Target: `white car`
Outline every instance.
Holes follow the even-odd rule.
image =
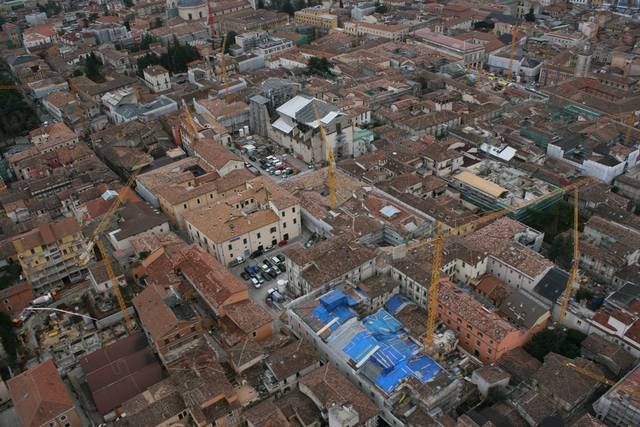
[[[255,277],[251,277],[250,282],[251,280],[252,285],[257,289],[261,287],[260,283],[259,282]]]

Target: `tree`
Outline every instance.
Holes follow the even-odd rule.
[[[21,92],[16,89],[5,89],[0,92],[0,139],[12,138],[23,135],[35,128],[39,126],[39,120],[37,114],[30,105],[25,100]],[[13,86],[13,81],[6,79],[0,79],[0,85],[7,86]]]
[[[294,7],[291,3],[290,0],[287,0],[282,6],[281,11],[286,13],[290,15],[291,16],[293,16],[295,12],[295,8]]]
[[[17,338],[13,330],[13,327],[11,319],[8,315],[4,313],[0,313],[0,339],[7,355],[10,366],[16,363],[18,344]]]
[[[306,0],[295,0],[295,4],[294,6],[295,10],[301,10],[305,8],[306,6]]]
[[[545,357],[550,351],[572,359],[581,355],[580,344],[586,337],[586,335],[576,330],[569,329],[566,332],[558,329],[545,329],[534,336],[529,343],[525,344],[525,350],[534,357],[543,362]]]
[[[308,62],[307,69],[307,74],[314,74],[318,75],[325,76],[331,75],[331,63],[325,58],[311,57]]]
[[[573,258],[573,237],[570,235],[557,235],[554,239],[549,252],[549,258],[558,265],[566,270],[570,268]]]
[[[95,52],[91,52],[91,53],[85,60],[85,74],[87,77],[95,82],[100,82],[104,80],[104,77],[102,76],[100,68],[101,68],[102,64],[101,62],[95,54]]]
[[[82,70],[78,68],[73,71],[72,76],[75,77],[82,76],[83,74]]]
[[[91,23],[95,22],[98,18],[100,16],[96,13],[90,13],[89,18],[88,18]]]
[[[529,10],[529,11],[525,16],[525,20],[528,22],[535,22],[536,20],[536,18],[533,7],[532,6]]]
[[[576,292],[575,299],[579,302],[585,300],[590,301],[593,297],[594,296],[593,292],[588,289],[581,288]]]
[[[134,4],[132,0],[124,0],[124,3],[125,7],[130,8],[134,6]]]
[[[384,14],[387,13],[388,10],[386,6],[384,5],[380,5],[376,7],[375,12],[380,14]]]
[[[238,34],[234,31],[229,31],[227,34],[225,39],[224,50],[225,53],[229,53],[229,47],[234,44],[235,44],[235,39],[237,35]]]
[[[527,211],[527,215],[523,222],[529,226],[545,233],[545,241],[551,243],[557,235],[566,231],[573,227],[573,204],[564,200],[560,200],[553,204],[543,209],[531,209]],[[581,225],[584,222],[582,216],[579,220]]]
[[[264,9],[265,7],[264,0],[258,0],[257,7],[259,9]]]

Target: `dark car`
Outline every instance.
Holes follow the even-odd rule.
[[[250,258],[253,259],[260,257],[263,253],[264,252],[260,249],[257,250],[250,254]]]
[[[273,276],[272,277],[270,273],[261,272],[260,274],[263,279],[267,282],[272,280]]]
[[[246,272],[244,271],[240,273],[240,276],[245,280],[249,280],[251,276]]]
[[[278,263],[278,269],[282,272],[286,272],[286,267],[284,263],[280,263],[279,265]]]
[[[277,278],[278,274],[272,269],[268,269],[266,273],[272,278],[274,279]]]
[[[285,262],[285,257],[281,254],[279,254],[275,256],[281,261],[279,262],[283,263]]]
[[[250,159],[248,160],[255,162],[256,160],[257,159],[253,156],[251,155],[247,157]]]
[[[264,264],[268,265],[266,266],[272,268],[273,267],[273,263],[268,259],[265,258],[264,260]]]

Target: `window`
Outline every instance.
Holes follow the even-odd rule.
[[[259,231],[257,234],[257,238],[260,239],[261,238],[261,234]]]
[[[183,204],[183,208],[186,209],[187,208],[187,204],[185,204],[187,203]]]
[[[178,332],[175,336],[175,339],[179,339],[180,338],[180,334]]]
[[[232,244],[228,244],[228,249],[231,250],[233,249]]]
[[[165,346],[167,344],[169,344],[170,340],[169,339],[165,339],[164,342]]]
[[[285,213],[283,210],[281,213],[282,218],[283,217],[285,217]]]
[[[247,245],[245,244],[247,244],[247,240],[245,237],[243,240],[243,244]]]
[[[194,326],[191,327],[191,332],[196,332],[196,327]]]
[[[294,213],[296,212],[296,208],[294,206],[292,209],[293,214]]]
[[[270,230],[271,233],[275,233],[277,229],[276,227],[271,227]]]
[[[297,224],[297,220],[295,217],[293,220],[294,225],[295,224]]]
[[[285,221],[283,224],[283,228],[287,228],[287,224]]]

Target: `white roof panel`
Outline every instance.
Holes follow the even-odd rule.
[[[292,118],[295,118],[297,112],[299,111],[311,102],[313,100],[302,96],[298,95],[285,103],[276,109],[277,112]]]
[[[285,122],[282,118],[279,118],[271,125],[275,128],[285,133],[286,134],[290,133],[293,129],[290,125]]]

